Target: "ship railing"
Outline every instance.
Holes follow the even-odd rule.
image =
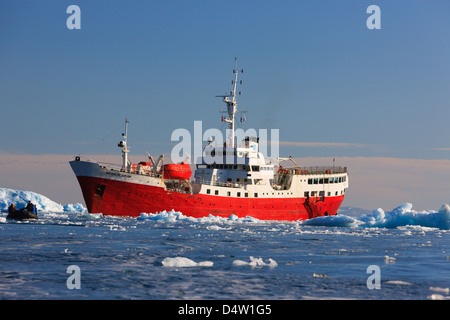
[[[121,171],[122,167],[121,165],[111,163],[103,162],[97,162],[101,168],[108,169],[114,171]]]
[[[280,167],[279,171],[277,172],[281,173],[285,173],[297,175],[322,174],[334,174],[347,173],[347,167],[333,166],[317,166],[305,167],[301,167],[295,166],[297,167]]]
[[[197,180],[197,183],[204,185],[213,186],[225,187],[236,188],[245,188],[246,186],[246,184],[230,182],[218,181],[207,180],[201,179],[203,180]]]
[[[154,171],[138,171],[133,169],[125,170],[122,169],[122,165],[120,165],[112,163],[104,162],[97,162],[101,168],[108,169],[108,170],[120,172],[134,174],[146,176],[149,176],[157,178],[161,178],[163,174],[152,172]]]

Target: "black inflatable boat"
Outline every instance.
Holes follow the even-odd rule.
[[[19,220],[37,220],[38,218],[37,214],[34,213],[30,211],[23,209],[19,210],[17,210],[8,214],[6,218],[8,219]]]

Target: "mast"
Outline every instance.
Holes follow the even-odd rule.
[[[118,145],[121,149],[122,147],[122,156],[123,160],[122,171],[127,171],[128,165],[128,158],[127,153],[128,155],[129,150],[127,146],[127,130],[128,124],[129,122],[127,118],[125,120],[125,133],[122,133],[122,137],[125,139],[118,144]]]
[[[234,134],[235,122],[235,115],[238,111],[237,110],[237,88],[238,76],[239,72],[243,73],[243,69],[239,70],[237,68],[237,58],[235,58],[235,67],[233,71],[234,76],[234,80],[232,80],[233,88],[229,95],[217,96],[215,97],[223,97],[223,101],[227,104],[227,111],[223,111],[223,113],[228,113],[228,117],[223,117],[223,121],[228,122],[230,131],[229,133],[227,146],[234,147],[234,140],[235,132]],[[239,83],[242,84],[242,79]],[[240,91],[239,94],[240,96]]]

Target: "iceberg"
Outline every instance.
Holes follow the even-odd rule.
[[[351,227],[374,228],[395,228],[407,226],[416,226],[441,229],[446,230],[450,229],[450,206],[447,204],[443,205],[438,211],[416,211],[412,209],[412,204],[408,203],[404,203],[390,211],[385,211],[379,207],[370,214],[364,214],[358,217],[352,217],[344,215],[328,216],[319,217],[299,222],[300,225],[311,226],[338,227]]]
[[[40,194],[30,191],[26,191],[4,188],[0,188],[0,212],[7,212],[10,204],[14,203],[18,209],[25,207],[29,200],[36,205],[38,212],[53,212],[60,213],[64,212],[79,213],[86,213],[87,209],[81,204],[69,204],[64,206],[55,202],[44,196]]]
[[[412,226],[416,225],[426,227],[445,229],[450,229],[450,206],[447,204],[443,205],[438,211],[423,211],[419,212],[412,209],[412,204],[408,203],[404,203],[391,211],[386,212],[380,208],[373,211],[371,215],[364,215],[359,218],[362,227],[373,227],[396,228],[402,226],[412,225]]]

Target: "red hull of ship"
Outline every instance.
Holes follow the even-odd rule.
[[[154,213],[173,210],[181,212],[185,215],[197,218],[204,217],[211,215],[223,217],[228,217],[233,214],[239,217],[250,216],[262,220],[283,220],[287,221],[304,220],[320,216],[336,215],[345,195],[321,198],[234,198],[201,194],[192,195],[164,190],[164,188],[107,179],[84,176],[77,176],[89,213],[102,213],[107,215],[136,217],[143,213]],[[101,197],[96,193],[96,189],[99,184],[107,185]]]

